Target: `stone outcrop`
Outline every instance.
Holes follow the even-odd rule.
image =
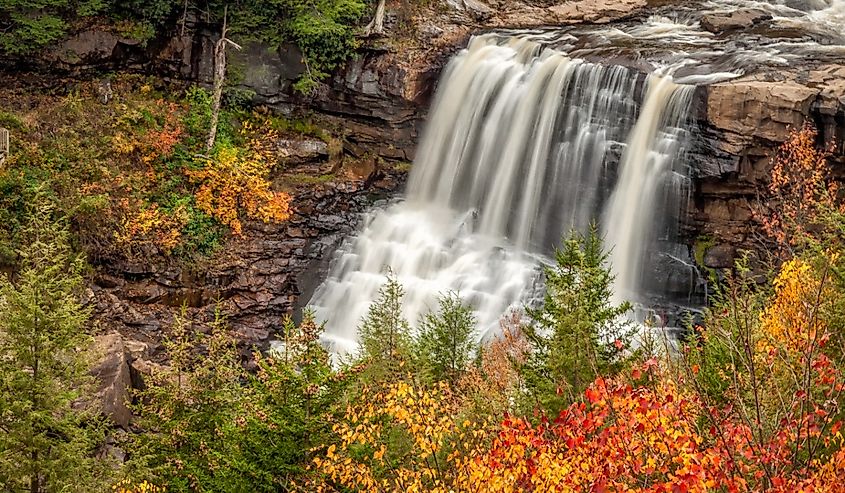
[[[45,56],[45,60],[65,69],[78,69],[86,67],[99,67],[105,62],[111,62],[119,59],[126,50],[139,45],[137,40],[128,39],[111,32],[94,29],[88,29],[74,34],[56,47],[48,51]]]
[[[841,166],[845,158],[845,150],[842,146],[845,128],[845,65],[825,65],[749,76],[706,87],[699,96],[702,103],[699,109],[700,120],[692,153],[693,168],[697,178],[693,211],[687,233],[691,244],[706,244],[703,258],[704,266],[710,268],[728,268],[743,250],[757,251],[765,249],[765,239],[759,235],[759,224],[754,217],[754,212],[765,199],[765,189],[771,169],[771,160],[778,146],[787,139],[792,130],[801,128],[805,122],[813,123],[819,131],[820,145],[835,146],[832,158],[835,173],[841,173]]]
[[[703,16],[700,21],[702,27],[708,31],[717,34],[740,29],[745,29],[750,28],[762,22],[767,21],[772,19],[772,15],[765,11],[753,9],[741,9],[731,12],[707,14]]]
[[[562,3],[548,8],[557,18],[558,22],[571,23],[589,22],[601,24],[619,20],[634,15],[641,9],[647,6],[647,0],[604,0],[600,1],[590,0],[577,0]]]
[[[103,415],[107,416],[116,425],[128,430],[132,417],[129,405],[131,401],[131,390],[133,386],[131,363],[131,356],[124,343],[124,338],[118,333],[114,332],[97,337],[92,351],[98,359],[91,373],[97,382],[97,392],[94,399],[96,404]]]
[[[736,136],[743,141],[737,142],[724,142],[726,149],[738,154],[741,149],[742,142],[749,142],[756,138],[774,142],[785,141],[790,129],[800,127],[810,113],[811,107],[821,93],[820,89],[811,87],[792,81],[768,82],[750,77],[708,87],[707,112],[708,122],[715,128]]]
[[[299,186],[294,195],[294,216],[283,224],[245,223],[243,238],[232,238],[217,255],[200,265],[189,266],[173,262],[156,262],[154,258],[131,264],[115,259],[101,261],[92,288],[92,298],[99,325],[120,332],[134,366],[142,374],[148,374],[163,358],[162,338],[184,305],[194,330],[207,331],[218,309],[226,316],[227,323],[239,339],[246,359],[253,348],[266,348],[280,326],[283,316],[294,312],[301,302],[305,302],[340,241],[357,225],[360,215],[379,197],[386,197],[399,188],[404,174],[391,170],[371,172],[367,179],[339,179],[328,183]],[[308,175],[316,175],[319,171],[311,169]]]

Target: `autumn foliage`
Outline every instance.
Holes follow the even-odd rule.
[[[717,290],[703,324],[694,328],[676,353],[635,354],[620,371],[602,374],[559,413],[523,412],[514,403],[529,383],[524,370],[531,348],[521,334],[519,316],[503,325],[503,335],[487,344],[475,362],[454,385],[441,382],[427,386],[411,375],[364,389],[333,427],[334,438],[312,461],[319,491],[540,492],[845,492],[845,438],[842,433],[845,380],[845,333],[842,329],[845,289],[836,215],[841,213],[825,152],[815,149],[815,131],[808,127],[792,136],[775,159],[771,189],[783,206],[766,221],[766,231],[792,255],[781,264],[769,286],[761,285],[741,261]],[[528,375],[551,371],[545,364]],[[558,381],[558,394],[566,393],[565,382]]]
[[[197,206],[231,228],[236,235],[242,234],[241,212],[248,218],[265,221],[283,221],[289,218],[291,198],[287,193],[274,191],[267,177],[275,163],[272,158],[271,147],[276,135],[271,131],[258,135],[263,129],[253,127],[249,122],[245,122],[240,134],[249,141],[244,149],[225,147],[219,150],[215,158],[208,158],[201,169],[188,171],[188,175],[200,185],[196,193]]]
[[[843,204],[837,200],[838,185],[832,178],[831,167],[828,161],[832,151],[816,147],[817,131],[809,122],[802,129],[792,132],[787,140],[779,149],[772,161],[771,181],[768,186],[768,200],[771,206],[761,207],[759,214],[763,231],[779,245],[790,250],[821,226],[820,222],[827,211],[843,212]]]

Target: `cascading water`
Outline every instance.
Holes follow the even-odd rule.
[[[692,88],[674,84],[669,77],[643,74],[621,66],[602,66],[571,58],[528,39],[490,34],[474,38],[446,69],[410,179],[406,200],[370,214],[361,232],[341,246],[327,278],[309,301],[318,318],[327,321],[326,338],[340,353],[355,348],[355,331],[390,269],[406,289],[404,315],[413,321],[434,307],[438,296],[450,290],[459,293],[475,310],[482,332],[497,330],[499,317],[509,309],[535,299],[541,287],[541,266],[555,245],[573,228],[584,230],[591,221],[600,221],[612,245],[617,294],[637,302],[645,282],[644,266],[652,256],[664,228],[665,200],[675,209],[685,182],[679,160],[685,139],[685,119],[689,114]]]

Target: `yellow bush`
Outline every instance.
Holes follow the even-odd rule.
[[[112,487],[112,490],[117,493],[164,493],[166,490],[151,483],[145,480],[139,483],[133,485],[131,480],[126,479],[121,481]]]
[[[189,176],[200,184],[195,196],[198,208],[230,227],[236,235],[242,235],[241,212],[248,218],[266,222],[275,221],[283,221],[289,218],[291,197],[287,193],[273,191],[268,176],[274,164],[268,142],[273,139],[266,135],[262,138],[255,137],[250,141],[245,151],[227,147],[219,150],[215,158],[207,160],[203,169],[188,171]],[[242,133],[247,134],[252,131],[252,127],[246,123]]]

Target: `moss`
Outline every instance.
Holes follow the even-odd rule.
[[[26,131],[26,126],[20,118],[16,115],[12,113],[5,111],[0,110],[0,127],[5,128],[8,130],[22,132]]]
[[[393,164],[393,169],[399,172],[406,173],[410,172],[412,168],[413,163],[409,161],[398,161]]]
[[[707,250],[715,245],[715,239],[708,235],[704,235],[698,237],[695,241],[693,248],[694,250],[694,259],[697,265],[703,268],[704,266],[704,260]]]

